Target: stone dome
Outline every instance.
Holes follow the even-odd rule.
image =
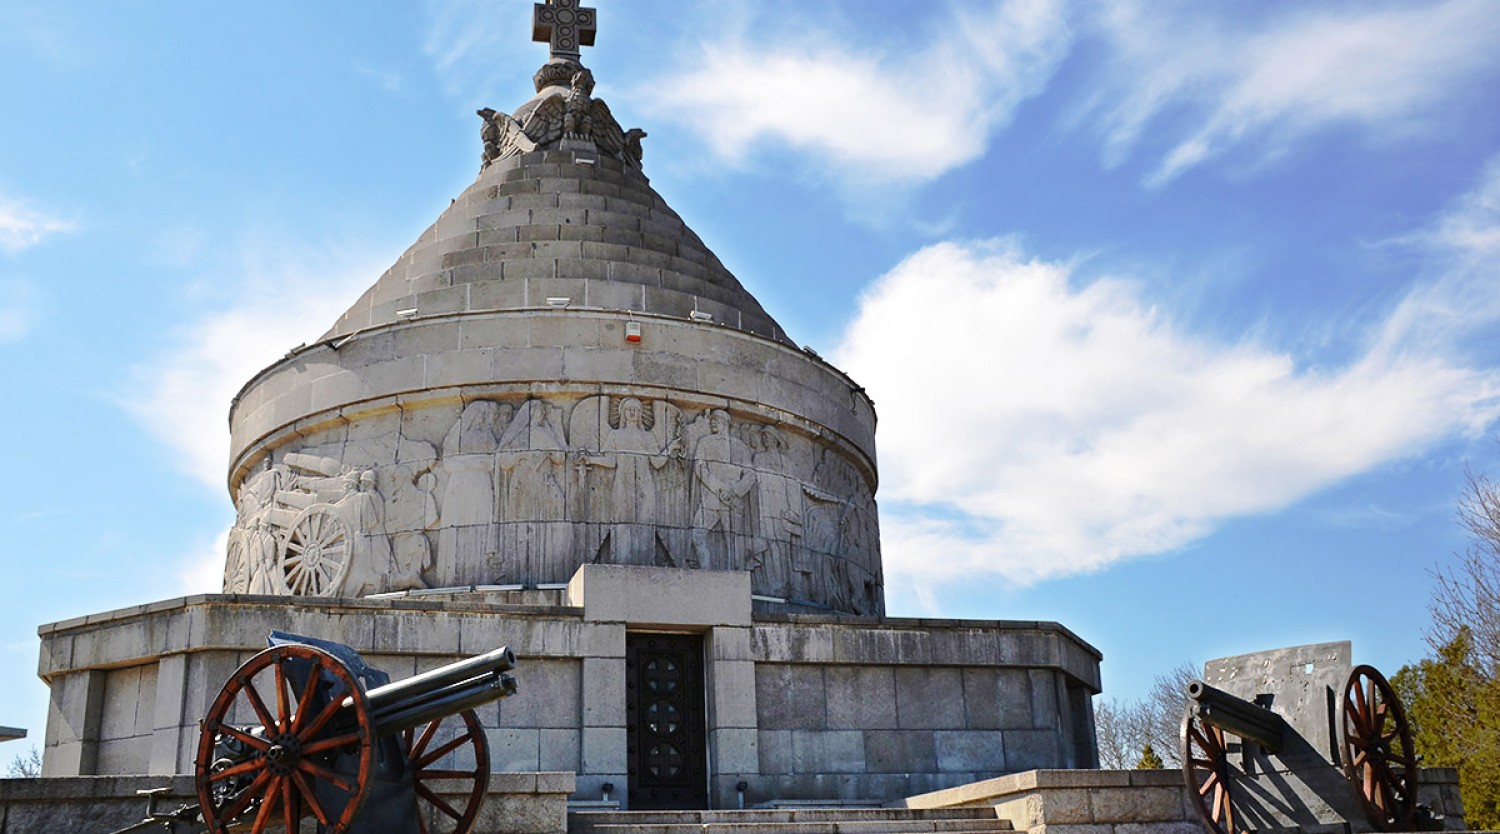
[[[569,307],[628,310],[688,319],[695,311],[716,323],[787,343],[783,330],[653,189],[641,171],[613,157],[569,151],[537,151],[504,159],[490,166],[341,318],[323,338],[336,339],[369,327],[396,323],[400,311],[415,310],[420,314],[546,307],[546,299],[568,299]]]
[[[317,343],[297,349],[247,382],[231,407],[230,491],[238,510],[226,561],[226,592],[344,596],[478,586],[543,587],[565,583],[583,563],[611,563],[750,572],[758,604],[773,609],[881,614],[884,607],[876,510],[875,413],[862,387],[795,344],[654,190],[640,169],[639,130],[624,134],[575,73],[574,87],[526,104],[537,118],[571,119],[535,142],[514,118],[485,110],[485,165],[478,178]],[[562,99],[591,104],[583,133]]]

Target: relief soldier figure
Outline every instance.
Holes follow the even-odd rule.
[[[510,567],[522,574],[506,579],[532,583],[544,580],[563,581],[552,574],[560,573],[570,554],[572,539],[570,525],[566,524],[568,445],[561,427],[561,408],[533,398],[522,405],[500,439],[497,464],[506,481],[500,507],[506,533],[499,554]]]
[[[732,434],[729,415],[725,410],[713,409],[707,415],[709,434],[700,438],[694,449],[694,486],[698,494],[693,523],[693,552],[691,566],[716,569],[735,570],[743,568],[743,537],[747,533],[748,495],[755,483],[751,450],[744,442]]]
[[[440,574],[478,579],[477,573],[495,553],[494,528],[496,509],[496,455],[499,449],[499,436],[510,415],[510,406],[487,400],[477,400],[467,403],[442,443],[442,470],[447,478],[439,506],[442,526],[439,545]]]
[[[605,517],[615,523],[609,534],[618,562],[640,564],[653,553],[655,540],[645,526],[660,523],[659,504],[659,489],[655,473],[684,451],[680,437],[675,437],[663,448],[655,435],[644,424],[645,407],[638,398],[628,397],[619,402],[618,428],[607,428],[600,440],[601,454],[581,452],[579,458],[583,467],[614,470]]]
[[[773,427],[765,426],[757,433],[753,460],[757,483],[758,534],[748,564],[752,571],[754,585],[763,592],[775,596],[788,597],[793,554],[801,545],[803,534],[803,518],[800,486],[785,475],[788,471],[786,439]]]

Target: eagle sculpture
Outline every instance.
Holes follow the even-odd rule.
[[[638,128],[627,132],[623,130],[604,101],[591,97],[595,82],[590,70],[579,67],[572,75],[566,93],[558,92],[541,99],[520,121],[509,115],[486,107],[476,112],[484,121],[481,132],[484,145],[483,166],[514,155],[555,146],[563,140],[587,141],[592,143],[602,152],[640,168],[642,156],[641,141],[647,134]]]

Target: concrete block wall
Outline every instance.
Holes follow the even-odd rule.
[[[1097,692],[1098,654],[1056,624],[897,620],[852,621],[802,616],[764,616],[753,632],[760,779],[750,782],[750,801],[790,797],[851,800],[910,795],[1032,768],[1088,766],[1076,760],[1077,739],[1070,691]],[[1092,730],[1082,746],[1093,750]]]
[[[504,645],[525,646],[520,694],[477,711],[489,737],[494,769],[514,771],[584,771],[589,722],[612,716],[584,716],[584,687],[598,687],[598,658],[623,655],[623,643],[606,627],[588,626],[566,609],[515,611],[514,607],[379,601],[331,601],[326,605],[288,605],[280,598],[219,596],[179,599],[169,604],[125,610],[45,627],[42,675],[53,691],[44,755],[46,776],[190,774],[193,770],[199,736],[197,724],[232,673],[262,647],[269,630],[278,629],[344,642],[360,650],[369,664],[399,679]],[[606,775],[623,777],[623,764]]]

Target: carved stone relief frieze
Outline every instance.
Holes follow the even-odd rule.
[[[354,596],[427,587],[565,582],[582,563],[593,562],[749,571],[756,594],[855,613],[880,611],[882,597],[875,509],[868,485],[843,455],[805,435],[716,408],[694,409],[663,399],[619,393],[577,398],[475,399],[434,415],[391,417],[396,429],[372,427],[334,439],[310,438],[307,447],[326,454],[289,451],[242,482],[226,560],[224,586],[228,592]]]

